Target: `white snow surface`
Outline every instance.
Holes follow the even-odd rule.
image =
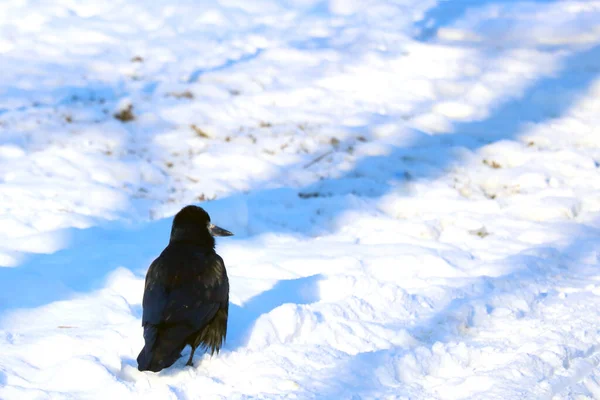
[[[234,0],[172,1],[4,0],[0,6],[0,399],[600,399],[600,1],[440,0]],[[172,215],[187,204],[202,204],[216,223],[237,235],[218,239],[217,250],[225,260],[232,289],[227,343],[218,356],[196,355],[194,368],[184,367],[189,348],[175,365],[158,373],[138,372],[135,359],[142,346],[141,303],[145,270],[167,243]],[[114,115],[130,109],[134,120],[121,122]]]

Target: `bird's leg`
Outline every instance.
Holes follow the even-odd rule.
[[[192,345],[192,350],[189,358],[186,364],[186,366],[192,366],[193,368],[193,363],[192,361],[196,347],[193,347]]]

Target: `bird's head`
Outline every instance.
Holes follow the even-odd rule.
[[[171,233],[171,242],[176,241],[193,241],[208,244],[214,247],[214,236],[232,236],[232,233],[211,223],[209,214],[202,208],[197,206],[190,205],[185,207],[176,214],[173,221]]]

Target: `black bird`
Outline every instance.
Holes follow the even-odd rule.
[[[186,365],[193,366],[192,359],[197,347],[210,351],[211,355],[218,352],[226,337],[229,299],[229,284],[223,259],[214,251],[215,241],[214,236],[232,236],[231,232],[213,225],[207,212],[198,206],[186,206],[175,215],[172,225],[169,244],[150,266],[146,276],[143,300],[143,322],[145,346],[137,357],[138,369],[157,372],[172,365],[181,356],[181,352],[188,343],[193,349]]]

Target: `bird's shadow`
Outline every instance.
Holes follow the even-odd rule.
[[[320,300],[319,286],[318,284],[324,277],[320,274],[288,280],[280,280],[270,289],[260,293],[241,305],[230,303],[229,309],[228,328],[227,338],[224,349],[234,351],[246,345],[251,335],[253,326],[259,317],[270,312],[283,304],[293,303],[294,304],[310,304]]]

